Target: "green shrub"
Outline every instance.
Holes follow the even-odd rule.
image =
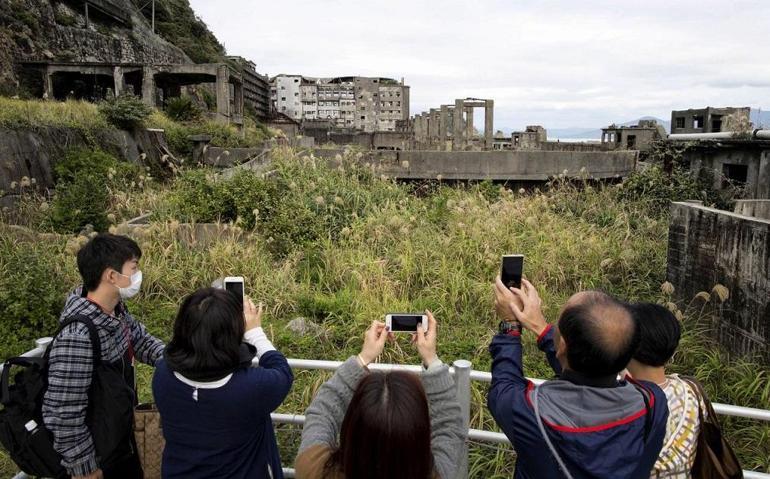
[[[101,181],[112,189],[127,190],[146,180],[139,166],[125,161],[120,161],[113,156],[100,150],[91,150],[83,148],[74,148],[67,151],[65,157],[57,162],[54,167],[54,178],[56,182],[73,182],[80,173],[89,173],[100,177]]]
[[[99,104],[99,111],[102,113],[109,123],[119,128],[128,130],[136,128],[142,125],[152,112],[151,108],[142,102],[140,98],[130,94],[124,94],[117,97],[105,100]]]
[[[193,100],[190,96],[180,96],[168,100],[166,107],[166,114],[172,119],[178,121],[191,121],[198,120],[202,117],[203,113],[201,109]]]
[[[714,175],[707,171],[696,172],[690,170],[679,164],[673,164],[671,174],[666,173],[661,164],[654,164],[643,170],[638,171],[627,177],[618,188],[618,196],[620,200],[635,202],[646,206],[648,214],[654,216],[667,215],[670,203],[674,201],[695,200],[703,201],[705,205],[725,209],[730,209],[732,199],[737,192],[729,190],[722,192],[714,188]]]
[[[106,210],[110,200],[110,195],[103,176],[96,174],[82,171],[75,174],[73,178],[67,181],[60,182],[57,186],[51,208],[51,219],[52,225],[57,232],[64,233],[76,233],[82,230],[88,224],[92,225],[95,231],[105,231],[109,225]]]
[[[73,284],[75,274],[71,264],[63,267],[63,255],[64,245],[62,240],[30,241],[18,241],[11,235],[0,235],[0,332],[0,361],[10,356],[19,354],[32,348],[34,339],[50,335],[55,331],[59,315],[63,306],[65,293]]]
[[[75,26],[76,20],[74,16],[64,13],[63,13],[58,10],[56,10],[54,14],[55,20],[57,24],[70,27]]]

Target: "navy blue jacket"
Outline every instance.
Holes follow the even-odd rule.
[[[285,399],[293,382],[292,372],[285,357],[279,351],[268,351],[259,358],[259,367],[238,369],[226,384],[214,389],[195,388],[179,380],[163,359],[158,361],[153,379],[153,392],[160,415],[166,446],[163,454],[162,473],[163,478],[207,479],[216,478],[240,479],[283,478],[281,463],[270,415]]]
[[[547,434],[573,478],[648,478],[661,449],[666,430],[668,411],[666,396],[657,385],[647,382],[614,381],[601,385],[588,385],[589,381],[579,381],[571,371],[567,371],[561,379],[547,381],[539,386],[539,410]],[[488,397],[488,407],[496,421],[512,443],[517,454],[515,478],[564,478],[537,425],[532,405],[532,395],[535,385],[524,377],[522,365],[522,347],[520,337],[502,334],[494,337],[489,349],[493,359],[492,370],[492,382]],[[538,347],[545,352],[549,363],[557,375],[562,373],[555,355],[551,326],[538,339]]]

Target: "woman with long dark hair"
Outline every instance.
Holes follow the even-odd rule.
[[[465,437],[461,414],[449,368],[438,359],[436,352],[436,321],[428,311],[429,328],[425,332],[420,325],[413,339],[422,360],[424,369],[420,375],[406,372],[370,373],[367,366],[379,356],[389,335],[383,323],[375,321],[367,331],[361,353],[348,359],[320,389],[307,411],[299,452],[295,465],[296,477],[302,479],[384,479],[388,478],[405,479],[453,478],[456,474]]]
[[[175,322],[173,337],[166,349],[163,360],[158,362],[153,380],[153,392],[160,415],[166,444],[163,455],[162,474],[163,478],[282,478],[282,468],[270,415],[287,396],[293,381],[293,375],[285,357],[273,347],[261,327],[262,305],[257,308],[248,297],[242,299],[222,289],[206,288],[197,291],[184,300]],[[255,356],[259,362],[259,367],[250,367]]]

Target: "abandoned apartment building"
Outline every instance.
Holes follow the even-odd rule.
[[[725,128],[725,121],[729,116],[735,121],[748,123],[750,116],[750,107],[729,107],[721,108],[707,107],[700,109],[692,109],[676,111],[672,111],[671,118],[671,134],[681,134],[704,133],[720,132],[727,131]]]
[[[316,78],[299,75],[279,74],[270,80],[271,94],[276,110],[299,122],[311,122],[317,126],[324,124],[330,128],[355,130],[365,132],[397,132],[397,122],[407,120],[409,116],[409,86],[405,85],[403,79],[399,82],[391,78],[350,76],[330,78]]]

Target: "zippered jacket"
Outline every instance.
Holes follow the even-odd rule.
[[[522,365],[522,346],[520,337],[501,333],[494,337],[489,348],[492,358],[492,380],[488,397],[488,408],[498,424],[512,443],[517,455],[515,478],[565,478],[543,437],[533,410],[533,395],[537,386],[539,410],[544,429],[571,477],[600,479],[605,478],[648,478],[663,445],[668,413],[666,397],[657,385],[645,381],[633,382],[629,379],[599,386],[568,371],[563,374],[554,353],[553,329],[549,326],[538,339],[538,347],[546,354],[549,364],[561,378],[547,381],[538,386],[525,378]]]

